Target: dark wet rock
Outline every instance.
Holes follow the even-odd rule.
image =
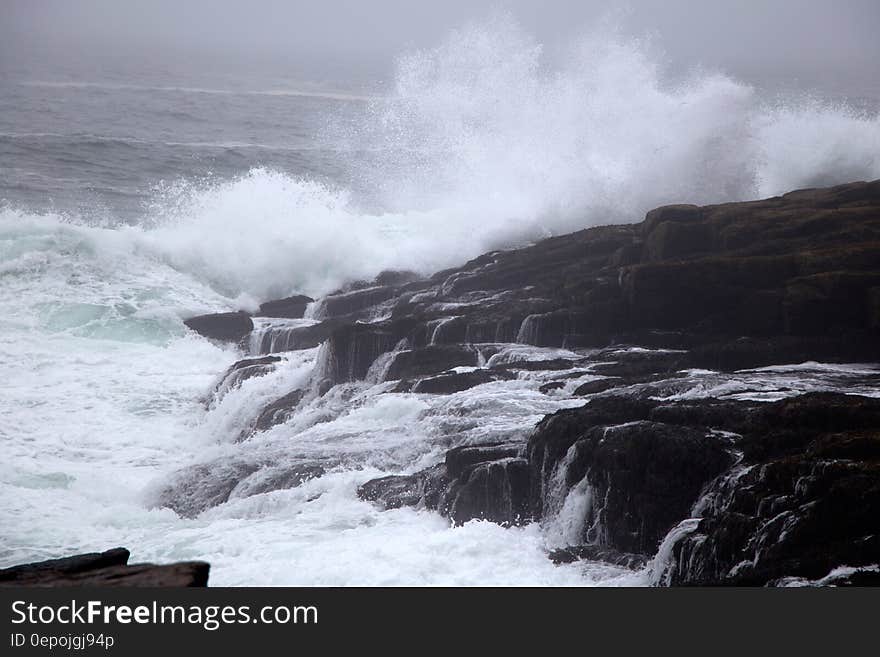
[[[665,573],[669,584],[719,584],[764,585],[782,577],[820,578],[839,566],[873,566],[880,560],[880,541],[877,534],[877,512],[880,496],[877,464],[811,461],[794,462],[790,460],[775,460],[721,482],[711,491],[713,497],[696,530],[676,544],[672,562]]]
[[[745,406],[738,412],[721,411],[719,403],[689,410],[699,415],[715,406],[716,422],[743,434],[735,446],[743,453],[739,465],[712,483],[698,506],[699,524],[674,544],[670,562],[666,565],[661,582],[668,584],[719,584],[766,585],[786,578],[821,579],[838,566],[867,567],[880,563],[880,409],[880,400],[852,395],[813,393],[769,404]]]
[[[359,487],[358,496],[363,500],[382,504],[385,509],[392,509],[407,506],[416,506],[423,500],[424,492],[424,475],[420,473],[415,475],[393,475],[371,480]]]
[[[702,332],[727,333],[781,333],[809,335],[816,331],[824,334],[834,323],[851,330],[865,328],[869,302],[867,292],[875,282],[876,266],[868,261],[877,257],[878,216],[872,199],[880,185],[876,182],[792,194],[763,201],[696,208],[662,208],[651,212],[641,228],[646,242],[646,262],[625,270],[623,284],[633,319],[660,327],[698,326]],[[863,197],[860,203],[838,201],[848,194]],[[827,313],[818,325],[809,321]]]
[[[547,383],[543,384],[539,387],[539,391],[544,394],[548,394],[553,391],[562,389],[566,386],[564,381],[552,381]]]
[[[301,389],[296,389],[277,399],[267,405],[261,410],[254,423],[253,427],[242,435],[242,439],[261,431],[265,431],[276,425],[284,423],[291,417],[302,400],[306,391]]]
[[[508,380],[515,377],[511,374],[504,372],[494,372],[484,369],[478,369],[472,371],[447,373],[419,380],[412,386],[411,391],[415,393],[442,394],[450,394],[469,389],[476,386],[500,380]]]
[[[273,356],[265,356],[253,358],[243,359],[236,362],[227,370],[226,376],[232,375],[234,373],[240,373],[251,368],[258,367],[269,366],[282,360],[282,358],[278,356]]]
[[[868,566],[870,567],[849,569],[848,568],[836,569],[830,572],[819,580],[809,580],[805,578],[787,577],[772,581],[770,586],[815,586],[852,587],[875,587],[880,586],[880,566]]]
[[[331,319],[304,326],[289,327],[283,326],[271,327],[263,329],[258,347],[259,353],[265,354],[314,348],[330,338],[333,332],[346,324],[339,320]]]
[[[745,402],[729,400],[708,399],[704,399],[670,402],[653,400],[646,402],[654,404],[647,416],[651,421],[674,425],[707,427],[738,434],[749,429],[752,425],[752,416],[766,406],[764,402]]]
[[[243,382],[252,378],[263,376],[273,371],[276,363],[282,360],[279,356],[266,356],[265,357],[245,359],[237,361],[224,373],[215,388],[212,397],[216,399],[231,390],[241,386]]]
[[[314,319],[324,319],[354,315],[390,299],[397,294],[397,288],[390,286],[377,286],[323,297],[317,301],[313,311]]]
[[[128,564],[129,552],[126,548],[116,548],[102,553],[92,553],[16,566],[0,570],[0,586],[59,587],[109,586],[132,587],[207,587],[209,564],[196,561],[175,563],[170,565],[138,564]]]
[[[491,444],[489,445],[465,446],[450,449],[445,456],[445,464],[448,474],[453,477],[460,477],[471,468],[479,464],[522,456],[523,446],[514,444]]]
[[[683,360],[691,367],[699,367],[721,371],[730,371],[760,367],[774,364],[799,363],[808,361],[829,362],[880,362],[880,341],[866,335],[856,335],[839,332],[835,335],[821,336],[798,336],[744,337],[722,342],[711,341],[694,347]]]
[[[492,252],[427,279],[394,287],[404,279],[384,279],[319,300],[320,316],[333,316],[342,325],[333,328],[337,365],[328,378],[334,382],[362,379],[374,359],[406,339],[409,349],[445,346],[460,350],[465,345],[519,341],[548,347],[593,348],[614,343],[687,350],[689,354],[619,356],[615,365],[596,370],[609,375],[632,377],[674,372],[674,368],[701,367],[724,370],[778,363],[780,359],[867,360],[880,357],[880,342],[876,341],[880,226],[873,200],[879,182],[795,194],[757,202],[703,207],[677,206],[653,210],[641,225],[599,227],[544,241],[520,250]],[[441,363],[423,373],[395,373],[391,376],[414,380],[460,365],[478,365],[469,359]],[[296,342],[296,346],[314,346],[318,341]],[[356,320],[373,322],[365,327],[352,324]]]
[[[414,290],[422,289],[426,277],[414,271],[408,270],[382,270],[373,280],[357,280],[349,282],[340,288],[330,293],[331,296],[342,295],[357,291],[380,287],[396,287],[398,292],[403,293]]]
[[[875,287],[870,290],[868,294],[869,325],[872,330],[880,330],[880,287]]]
[[[566,346],[566,338],[571,334],[576,332],[573,328],[571,313],[565,309],[546,313],[530,315],[524,319],[517,337],[518,342],[544,347]]]
[[[89,553],[32,563],[24,564],[0,570],[0,582],[13,582],[27,580],[39,579],[47,573],[70,575],[126,564],[130,556],[130,552],[124,548],[115,548],[99,553]]]
[[[731,465],[733,459],[723,439],[704,430],[650,422],[627,424],[593,429],[575,445],[575,457],[568,467],[567,475],[572,481],[583,471],[595,497],[595,505],[587,522],[594,534],[586,536],[587,541],[634,553],[653,554],[668,531],[687,515],[705,483]]]
[[[31,582],[29,586],[123,587],[173,587],[178,588],[207,587],[210,566],[207,562],[195,561],[187,561],[166,565],[158,565],[149,563],[133,564],[113,567],[87,574],[82,574],[72,577],[58,578],[51,581]]]
[[[592,348],[615,344],[687,350],[687,355],[615,357],[616,365],[601,370],[604,374],[627,377],[655,375],[690,366],[724,370],[773,364],[785,359],[862,360],[880,358],[878,290],[880,286],[880,214],[876,198],[880,180],[820,190],[807,190],[763,201],[706,206],[671,206],[652,210],[641,224],[597,227],[541,241],[523,249],[487,253],[457,268],[436,273],[432,278],[405,283],[411,276],[384,275],[375,281],[351,286],[316,302],[316,317],[335,317],[333,348],[336,360],[327,379],[338,382],[362,379],[375,359],[405,339],[410,350],[441,345],[459,349],[470,344],[521,342],[549,347]],[[439,364],[430,371],[393,376],[413,380],[461,365],[478,365],[467,359]],[[296,349],[319,341],[295,341]]]
[[[422,505],[430,509],[438,509],[443,495],[449,484],[449,479],[445,464],[442,463],[410,475],[393,475],[370,480],[359,487],[357,494],[362,499],[380,504],[386,509],[399,508],[405,506],[417,506]]]
[[[393,326],[388,324],[361,324],[357,323],[343,326],[333,332],[328,341],[322,356],[323,361],[319,365],[322,377],[334,383],[340,383],[363,380],[378,357],[393,350],[400,340]]]
[[[448,452],[444,463],[411,475],[391,476],[369,481],[359,488],[358,495],[363,499],[382,504],[386,509],[420,505],[436,510],[457,525],[475,519],[489,520],[506,526],[522,524],[531,519],[528,513],[528,468],[525,459],[520,456],[521,446],[500,444],[454,448]]]
[[[577,387],[574,392],[574,396],[583,396],[601,393],[624,384],[624,380],[619,377],[609,377],[586,382]]]
[[[536,516],[541,518],[544,514],[545,493],[549,490],[549,482],[557,466],[571,446],[592,427],[620,424],[648,419],[654,403],[637,398],[618,396],[598,397],[583,407],[558,412],[547,416],[538,424],[529,440],[527,456],[531,470],[531,478],[530,482],[532,506]]]
[[[271,463],[252,462],[240,460],[218,459],[209,462],[188,466],[175,473],[169,481],[156,490],[153,496],[154,506],[171,509],[183,518],[193,518],[205,511],[233,499],[238,499],[277,490],[294,488],[309,480],[323,475],[326,469],[322,464],[311,462]]]
[[[582,560],[599,561],[633,569],[643,568],[649,560],[645,555],[622,552],[617,550],[590,545],[581,545],[552,550],[547,557],[556,564],[571,563]]]
[[[552,481],[559,481],[558,469],[563,468],[562,484],[568,491],[586,478],[591,502],[584,519],[583,545],[573,546],[554,559],[596,558],[597,549],[652,556],[669,529],[696,513],[696,528],[680,535],[657,582],[668,584],[773,584],[792,578],[813,581],[842,566],[870,569],[880,558],[880,400],[852,395],[813,393],[773,403],[707,400],[665,402],[640,398],[598,397],[582,408],[561,411],[540,422],[528,445],[532,515],[540,518],[551,512]]]
[[[266,302],[260,305],[257,315],[266,317],[289,318],[303,318],[308,304],[315,300],[305,295],[295,295],[285,298]]]
[[[689,208],[687,212],[678,209],[678,220],[670,220],[664,217],[647,232],[644,248],[645,259],[650,262],[689,257],[706,253],[712,250],[714,234],[710,226],[699,221],[702,217],[702,211],[698,208]],[[691,220],[680,220],[689,214]],[[667,216],[669,208],[665,208]]]
[[[258,464],[239,461],[218,460],[187,467],[176,473],[173,480],[159,489],[155,495],[155,506],[171,509],[183,518],[194,518],[207,509],[225,503],[236,486],[259,468]]]
[[[416,382],[408,380],[401,380],[396,382],[394,386],[389,389],[388,392],[393,393],[407,393],[412,392],[413,387]]]
[[[551,479],[557,468],[563,468],[566,486],[571,489],[586,478],[592,502],[584,524],[588,529],[583,538],[584,543],[631,553],[652,555],[668,531],[684,518],[705,484],[732,464],[726,440],[710,434],[707,430],[640,420],[627,420],[621,423],[590,426],[595,413],[583,408],[560,412],[571,416],[560,422],[558,413],[554,416],[558,421],[542,423],[530,441],[529,452],[535,456],[550,443],[561,456],[549,468],[547,459],[530,459],[536,507],[545,508]],[[575,423],[580,427],[572,432]]]
[[[688,204],[676,204],[656,208],[648,212],[640,228],[643,236],[648,236],[657,228],[662,224],[666,223],[687,224],[695,224],[701,222],[705,216],[704,210],[699,206]]]
[[[554,358],[556,359],[536,360],[519,360],[497,364],[492,367],[493,370],[504,370],[513,369],[527,371],[556,371],[572,369],[585,363],[584,359],[575,360],[562,358]]]
[[[395,354],[385,374],[384,380],[413,379],[443,372],[461,366],[475,366],[479,364],[480,354],[477,349],[469,345],[432,345],[419,349],[402,351]]]
[[[193,317],[184,321],[185,325],[202,336],[212,339],[230,342],[239,342],[253,330],[253,322],[248,314],[240,311],[236,312],[210,314]]]
[[[875,412],[867,409],[877,403],[853,396],[835,395],[807,395],[777,404],[708,400],[688,402],[663,402],[627,397],[599,397],[585,407],[559,412],[543,420],[529,442],[533,508],[539,517],[544,513],[549,482],[562,463],[566,469],[565,480],[570,488],[589,472],[591,485],[599,481],[598,497],[604,504],[587,522],[601,530],[597,535],[585,537],[594,543],[626,551],[650,553],[653,541],[665,531],[660,526],[687,517],[687,508],[696,501],[699,491],[728,459],[728,448],[745,449],[756,458],[764,458],[769,451],[799,450],[799,431],[865,431],[868,426],[880,426]],[[872,443],[851,438],[837,445],[832,458],[845,458],[866,453]],[[608,526],[603,518],[614,516],[613,526]],[[644,492],[657,485],[657,491]],[[667,514],[672,507],[678,511]]]
[[[441,324],[432,333],[432,342],[436,344],[447,344],[464,343],[468,344],[489,343],[511,343],[516,341],[522,318],[518,315],[510,316],[511,309],[507,308],[501,313],[483,309],[478,312],[471,311],[470,317],[460,317]]]
[[[445,491],[440,504],[440,510],[457,525],[473,519],[488,520],[506,526],[523,524],[531,520],[528,503],[528,462],[523,458],[512,457],[476,463],[465,469]]]
[[[524,524],[531,519],[528,503],[528,463],[521,455],[522,446],[502,444],[456,448],[446,453],[445,472],[448,482],[436,501],[434,506],[457,525],[473,519],[489,520],[507,526]]]
[[[797,275],[797,269],[793,257],[722,257],[640,264],[628,268],[622,274],[622,286],[634,328],[696,329],[701,333],[715,334],[738,333],[754,333],[755,327],[747,324],[755,315],[743,311],[742,304],[753,301],[754,292],[768,288],[780,288],[787,279]],[[767,327],[781,333],[781,325]],[[762,316],[759,320],[766,323],[767,318]]]
[[[238,483],[231,493],[229,498],[242,498],[274,491],[295,488],[310,480],[323,476],[325,469],[322,465],[305,463],[266,467],[258,470]]]
[[[438,511],[456,523],[482,518],[508,525],[552,518],[572,490],[584,498],[582,543],[565,549],[565,558],[589,558],[633,565],[652,555],[671,529],[696,526],[675,543],[661,581],[677,583],[775,583],[791,577],[813,582],[850,561],[867,579],[877,556],[876,433],[880,424],[863,397],[811,396],[771,404],[730,400],[661,401],[689,389],[693,369],[708,370],[712,383],[737,370],[804,361],[873,362],[880,359],[880,181],[792,193],[760,201],[709,206],[669,206],[651,211],[641,224],[597,227],[544,240],[525,248],[491,252],[425,279],[385,272],[374,281],[353,283],[314,304],[315,316],[325,322],[262,340],[261,352],[324,344],[316,371],[318,395],[336,384],[365,380],[397,381],[389,391],[447,393],[507,376],[529,377],[543,392],[564,391],[572,378],[591,374],[604,377],[578,386],[586,405],[552,414],[539,423],[526,443],[450,449],[444,462],[416,474],[387,477],[363,484],[358,494],[387,508],[415,505]],[[489,360],[509,343],[571,350],[549,361],[502,362],[512,356]]]
[[[653,374],[671,374],[686,366],[689,361],[687,355],[673,351],[620,351],[597,357],[601,360],[608,360],[614,362],[601,362],[591,368],[590,372],[599,375],[611,377],[642,377]]]
[[[416,272],[408,270],[384,270],[378,274],[374,282],[376,286],[393,286],[397,287],[402,286],[419,281],[424,280],[424,277]]]

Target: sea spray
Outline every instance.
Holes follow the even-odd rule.
[[[353,189],[337,188],[276,171],[256,168],[240,178],[204,186],[183,184],[169,187],[154,205],[156,224],[143,238],[173,266],[192,273],[230,297],[243,293],[262,299],[298,291],[320,296],[353,279],[372,277],[382,269],[413,269],[426,274],[488,251],[596,224],[639,221],[648,209],[672,202],[712,203],[765,197],[801,187],[880,177],[880,118],[805,94],[767,101],[748,85],[720,73],[693,72],[675,77],[662,66],[662,56],[646,42],[611,29],[586,35],[555,59],[510,19],[496,19],[457,30],[438,47],[402,56],[391,93],[368,104],[360,117],[333,126]]]
[[[428,274],[485,252],[592,225],[640,220],[647,210],[671,202],[712,203],[765,197],[801,187],[880,177],[880,117],[804,93],[767,100],[751,87],[719,72],[672,73],[663,64],[663,55],[646,40],[625,35],[606,22],[564,49],[550,53],[511,19],[500,16],[456,30],[438,47],[402,55],[390,93],[343,117],[330,111],[325,142],[337,144],[337,165],[346,172],[337,184],[267,168],[255,168],[237,177],[169,181],[157,188],[140,227],[119,227],[139,251],[196,278],[238,305],[254,309],[258,301],[297,292],[320,296],[356,279],[369,279],[384,269],[409,269]],[[68,223],[92,225],[90,216],[67,218]]]

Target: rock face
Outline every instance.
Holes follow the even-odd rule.
[[[365,500],[381,503],[386,509],[422,505],[439,512],[458,525],[473,519],[489,520],[506,526],[523,524],[530,519],[528,507],[528,468],[526,460],[520,456],[521,446],[499,444],[474,447],[460,447],[447,451],[444,464],[410,475],[385,477],[367,482],[357,492]]]
[[[241,386],[243,382],[255,377],[262,376],[272,371],[277,363],[283,360],[278,356],[264,356],[266,357],[243,359],[233,364],[223,375],[213,390],[209,401],[218,400],[230,391]]]
[[[385,509],[393,509],[408,506],[416,506],[424,499],[425,483],[430,474],[424,472],[410,476],[389,476],[371,480],[360,487],[357,493],[361,498],[368,501],[381,503]]]
[[[342,322],[335,320],[326,320],[309,325],[289,327],[285,326],[271,327],[261,330],[257,335],[257,351],[261,354],[265,354],[314,348],[328,339],[336,329],[342,326]]]
[[[467,448],[458,448],[446,454],[446,476],[450,478],[450,484],[441,492],[436,507],[458,525],[475,518],[493,521],[506,526],[523,524],[529,519],[527,494],[528,486],[528,462],[519,455],[519,447],[499,445]]]
[[[478,350],[468,345],[431,345],[420,349],[400,351],[394,355],[383,377],[388,380],[413,379],[440,373],[461,366],[465,367],[478,365],[480,357]]]
[[[651,556],[678,522],[692,523],[669,547],[665,560],[654,565],[658,584],[770,584],[789,576],[818,580],[837,566],[872,566],[880,561],[880,515],[880,400],[852,395],[813,393],[773,403],[701,401],[668,403],[613,396],[598,398],[585,407],[557,413],[540,423],[528,444],[533,515],[545,517],[559,498],[586,480],[593,499],[585,518],[585,546]]]
[[[260,305],[258,313],[259,316],[283,318],[301,318],[304,316],[307,306],[315,300],[305,295],[296,295],[287,298],[266,302]]]
[[[240,482],[258,470],[258,464],[240,461],[214,461],[190,466],[179,471],[175,480],[164,486],[156,495],[156,506],[172,509],[182,517],[193,518],[206,509],[224,503],[229,499],[232,492]]]
[[[175,478],[154,492],[154,506],[172,509],[183,518],[194,518],[207,509],[237,498],[242,498],[270,491],[294,488],[313,478],[322,475],[325,469],[319,464],[304,462],[278,465],[257,461],[216,459],[208,462],[189,466],[177,472]]]
[[[185,325],[206,338],[231,342],[239,342],[253,330],[254,326],[250,316],[243,312],[224,313],[201,315],[185,320]]]
[[[660,576],[667,584],[719,584],[764,585],[794,577],[817,581],[838,566],[874,567],[880,560],[880,401],[854,396],[807,395],[775,404],[744,420],[743,458],[738,467],[712,483],[698,508],[699,523],[672,546],[671,556]]]
[[[278,424],[282,423],[291,416],[300,402],[301,402],[306,391],[297,389],[290,392],[264,407],[256,419],[253,430],[241,437],[245,438],[254,433],[260,431],[264,431]]]
[[[376,286],[325,296],[318,301],[314,309],[313,318],[321,320],[332,318],[350,316],[357,316],[364,311],[371,309],[385,301],[396,296],[396,288],[386,285],[376,285]]]
[[[415,474],[369,481],[358,492],[362,498],[388,507],[419,506],[437,510],[457,524],[480,518],[508,525],[553,520],[571,495],[584,495],[576,542],[551,556],[558,561],[588,558],[641,567],[657,553],[665,538],[673,536],[664,557],[655,559],[653,581],[662,584],[724,584],[767,585],[793,578],[817,581],[839,566],[864,567],[864,582],[880,558],[880,399],[841,394],[815,393],[771,403],[704,400],[695,403],[651,401],[616,395],[595,398],[589,405],[552,414],[537,426],[526,447],[515,444],[450,449],[443,464]],[[681,522],[690,523],[688,531],[676,533]]]
[[[169,565],[137,564],[128,564],[129,552],[126,548],[117,548],[101,553],[93,553],[16,566],[0,570],[0,586],[62,587],[105,586],[134,587],[206,587],[210,565],[199,561],[174,563]]]
[[[670,529],[685,517],[705,484],[730,466],[733,457],[725,451],[726,443],[705,429],[645,420],[595,426],[584,433],[583,428],[593,422],[594,413],[586,412],[568,418],[553,416],[538,428],[530,444],[529,457],[532,506],[536,517],[542,517],[563,491],[569,491],[583,483],[590,499],[589,509],[585,516],[581,543],[612,548],[621,552],[652,555]],[[574,438],[558,461],[546,461],[547,452],[559,450]],[[561,485],[561,490],[551,490],[554,484]],[[572,435],[572,421],[578,427]]]
[[[495,381],[513,378],[511,374],[504,372],[495,372],[484,369],[476,369],[471,371],[447,373],[432,377],[419,379],[411,389],[416,393],[441,394],[450,394]]]
[[[570,408],[548,415],[535,426],[465,444],[450,430],[443,462],[416,473],[375,478],[359,488],[361,498],[386,507],[417,506],[438,511],[456,524],[479,518],[507,525],[540,522],[550,527],[564,519],[564,541],[554,560],[599,559],[637,567],[649,562],[657,584],[766,584],[823,580],[839,565],[863,569],[847,575],[849,583],[872,581],[871,566],[880,563],[880,512],[877,399],[880,376],[842,378],[830,368],[818,373],[811,389],[780,386],[768,392],[750,368],[807,362],[866,363],[880,362],[880,181],[795,192],[763,201],[706,206],[676,205],[652,210],[640,224],[591,228],[515,250],[486,253],[462,266],[425,277],[388,271],[373,281],[352,284],[311,304],[308,320],[263,331],[254,350],[262,354],[320,346],[308,399],[319,398],[330,388],[368,381],[386,392],[464,396],[479,386],[531,387],[543,401],[565,399]],[[192,514],[228,498],[255,474],[250,464],[228,474],[231,485],[219,485],[205,472],[176,493],[179,513]],[[280,397],[266,406],[253,431],[283,423],[303,399],[302,390]],[[202,322],[226,326],[227,339],[240,339],[249,317],[232,314]],[[274,366],[271,362],[253,361],[228,374],[229,384]],[[706,392],[693,395],[693,371],[704,372]],[[515,356],[540,347],[547,359]],[[806,389],[839,391],[801,395]]]

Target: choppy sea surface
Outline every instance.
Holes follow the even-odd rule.
[[[591,562],[554,566],[545,554],[558,544],[565,519],[513,529],[476,521],[454,528],[435,513],[406,509],[383,512],[355,496],[357,485],[382,474],[414,471],[440,460],[451,432],[472,442],[490,434],[525,432],[545,414],[583,401],[538,392],[538,378],[488,384],[450,396],[390,394],[380,385],[344,385],[284,424],[240,444],[234,438],[265,402],[308,375],[316,352],[287,353],[281,367],[206,407],[204,399],[222,372],[242,355],[187,332],[181,319],[196,313],[244,308],[291,293],[319,295],[387,268],[440,269],[486,251],[595,224],[639,220],[647,209],[670,202],[706,203],[764,197],[807,186],[880,178],[880,122],[872,90],[849,97],[815,88],[779,91],[717,73],[669,74],[636,39],[588,34],[565,61],[548,61],[526,31],[504,21],[457,30],[435,48],[403,55],[391,83],[347,88],[276,78],[177,75],[174,71],[4,68],[0,77],[0,438],[5,452],[0,467],[0,566],[125,544],[137,560],[208,559],[215,584],[639,584],[647,575]],[[294,489],[238,496],[189,520],[154,505],[155,493],[185,466],[232,456],[243,449],[282,462],[292,454],[331,463],[327,473]],[[829,385],[822,365],[741,374],[729,380],[693,371],[693,389],[679,394],[775,398]],[[513,346],[530,358],[549,357],[541,350]]]

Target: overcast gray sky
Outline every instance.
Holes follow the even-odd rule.
[[[337,67],[367,68],[380,72],[389,68],[394,56],[403,50],[435,43],[451,28],[488,13],[494,7],[506,8],[543,43],[561,42],[613,8],[629,8],[622,21],[627,30],[652,33],[673,62],[719,67],[736,72],[766,69],[800,71],[813,69],[828,75],[849,70],[876,73],[880,54],[880,0],[720,0],[630,0],[624,3],[592,0],[436,0],[432,2],[409,0],[0,0],[0,57],[10,58],[17,52],[45,51],[62,58],[68,50],[98,52],[110,58],[131,53],[149,54],[170,59],[203,56],[223,59],[295,61],[305,66],[310,62],[333,62]]]

